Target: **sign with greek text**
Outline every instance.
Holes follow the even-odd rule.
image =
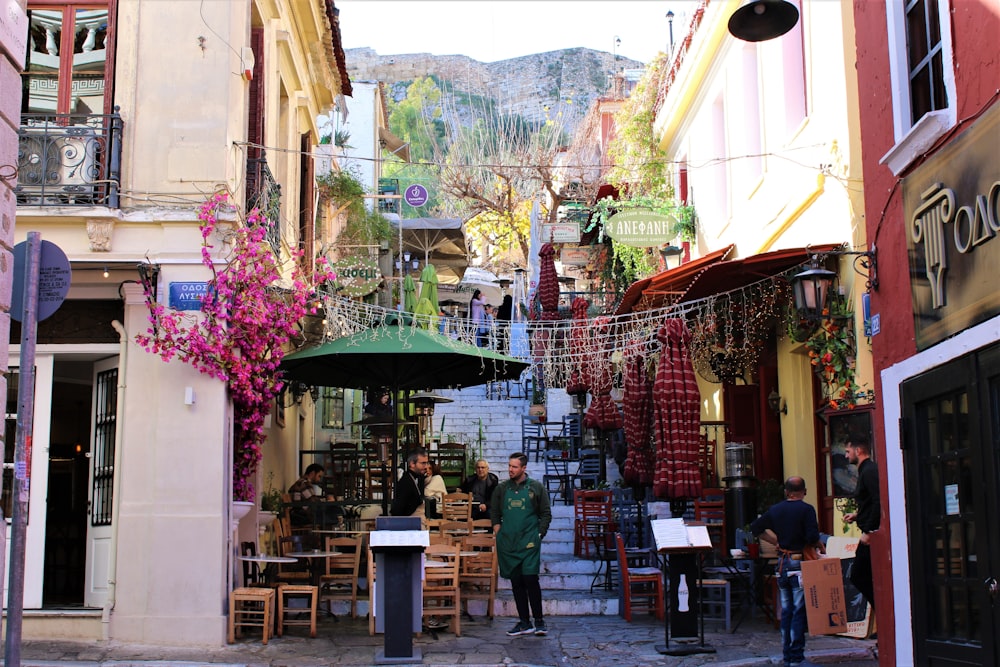
[[[168,306],[176,310],[185,311],[196,311],[201,310],[202,300],[208,290],[208,283],[204,282],[170,282],[168,292]]]
[[[650,210],[642,209],[637,209],[620,212],[609,218],[605,226],[605,233],[619,243],[633,247],[653,247],[662,245],[678,236],[674,230],[677,223],[676,219],[670,215],[656,213]]]
[[[374,257],[360,255],[353,255],[331,263],[331,267],[336,276],[334,283],[340,294],[349,297],[361,297],[370,294],[376,290],[380,284],[383,276]]]
[[[564,222],[562,223],[542,224],[540,238],[543,243],[579,243],[581,236],[579,222]]]

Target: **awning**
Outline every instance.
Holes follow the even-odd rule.
[[[404,142],[393,134],[390,130],[384,127],[379,127],[378,131],[380,146],[386,151],[401,158],[405,162],[410,162],[409,142]]]
[[[843,244],[825,244],[803,248],[795,248],[779,250],[739,259],[724,260],[736,247],[731,245],[680,266],[635,283],[628,289],[616,314],[661,308],[672,303],[695,300],[743,287],[765,278],[779,274],[806,262],[813,254],[821,254],[841,248]]]
[[[463,226],[461,219],[422,218],[402,219],[403,241],[403,249],[412,253],[422,262],[433,264],[437,270],[439,282],[446,284],[456,284],[460,281],[469,262]],[[401,223],[392,220],[393,227]]]
[[[724,260],[734,249],[735,245],[730,245],[697,258],[678,267],[635,282],[627,290],[615,314],[620,316],[631,312],[662,308],[667,304],[677,302],[691,284],[705,268]]]

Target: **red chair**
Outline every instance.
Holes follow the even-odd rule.
[[[621,534],[615,532],[615,538],[622,581],[623,604],[624,604],[623,614],[626,621],[631,622],[633,610],[653,612],[658,620],[663,620],[665,613],[663,578],[659,568],[638,563],[640,558],[648,559],[648,551],[642,557],[635,553],[627,554]]]
[[[584,490],[576,489],[574,493],[574,555],[591,559],[591,548],[595,552],[593,557],[601,557],[600,548],[602,544],[606,544],[610,547],[609,539],[615,528],[615,524],[612,509],[612,492],[608,490]]]

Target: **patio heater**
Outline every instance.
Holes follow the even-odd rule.
[[[725,443],[725,476],[722,481],[727,485],[724,492],[725,506],[726,537],[728,545],[735,545],[735,531],[752,522],[756,517],[756,479],[754,475],[753,443]]]
[[[433,430],[433,416],[436,403],[442,403],[453,402],[453,400],[430,392],[417,392],[410,396],[410,400],[413,407],[413,414],[417,420],[420,446],[427,449],[431,443],[431,434]]]

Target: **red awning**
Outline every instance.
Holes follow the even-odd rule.
[[[672,303],[695,300],[743,287],[762,279],[779,274],[806,262],[813,254],[821,254],[841,248],[844,244],[824,244],[805,248],[784,249],[738,259],[725,260],[735,247],[731,245],[670,270],[636,282],[626,292],[616,314],[660,308]]]
[[[669,303],[676,302],[679,296],[684,293],[691,284],[705,268],[723,260],[733,251],[735,245],[729,245],[724,248],[710,253],[674,268],[635,282],[629,287],[614,315],[622,315],[632,312],[660,308]]]

